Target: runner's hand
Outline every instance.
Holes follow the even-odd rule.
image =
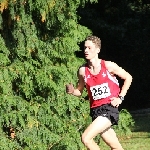
[[[111,105],[115,107],[118,107],[122,102],[122,100],[121,99],[116,97],[109,98],[111,99]]]
[[[66,85],[66,93],[71,94],[74,92],[74,88],[73,84],[69,83],[71,84]]]

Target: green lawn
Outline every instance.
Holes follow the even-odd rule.
[[[119,137],[119,139],[124,149],[125,150],[150,150],[150,115],[146,115],[148,116],[137,116],[133,117],[135,121],[135,129],[134,127],[133,132],[131,136],[129,137]],[[109,150],[111,149],[102,142],[101,143],[101,150]]]

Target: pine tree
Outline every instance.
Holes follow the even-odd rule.
[[[84,148],[80,141],[80,133],[85,127],[88,120],[88,102],[82,100],[82,98],[76,98],[65,94],[65,84],[71,82],[75,84],[76,80],[76,74],[77,68],[85,61],[78,58],[74,54],[79,48],[78,44],[83,41],[85,37],[92,32],[87,28],[78,24],[79,15],[77,16],[76,11],[79,6],[84,6],[88,0],[67,0],[63,1],[49,0],[1,0],[0,7],[1,14],[0,17],[0,57],[1,55],[0,64],[0,94],[0,105],[1,103],[0,112],[0,137],[1,135],[0,141],[1,149],[8,150],[8,149],[43,150],[52,149],[59,150],[64,149],[69,150],[80,149]],[[91,3],[97,0],[90,0]]]

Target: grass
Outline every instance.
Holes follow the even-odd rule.
[[[120,141],[124,149],[125,150],[150,150],[150,115],[146,115],[148,116],[135,116],[133,117],[135,121],[135,126],[133,130],[132,131],[132,135],[129,137],[119,137],[119,141]],[[101,150],[110,150],[110,148],[103,142],[101,142]]]

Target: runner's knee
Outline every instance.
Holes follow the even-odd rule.
[[[81,140],[84,145],[88,147],[88,146],[91,142],[92,140],[87,137],[86,135],[82,134]]]

